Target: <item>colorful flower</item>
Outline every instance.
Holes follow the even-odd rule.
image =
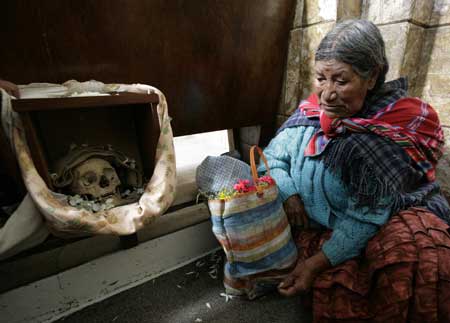
[[[219,199],[224,199],[222,200],[228,199],[234,197],[237,193],[235,191],[226,189],[222,189],[222,190],[218,192],[216,198]]]
[[[258,190],[257,187],[265,187],[276,184],[273,178],[267,175],[261,177],[257,180],[255,186],[250,180],[246,179],[240,179],[233,187],[233,189],[221,189],[218,193],[208,197],[214,199],[222,199],[224,200],[229,199],[243,193],[254,192]]]
[[[239,180],[237,184],[234,185],[233,189],[239,193],[245,193],[249,192],[256,191],[256,189],[255,185],[251,185],[250,181],[246,179],[244,180]]]
[[[251,181],[247,179],[240,179],[235,185],[234,183],[233,189],[229,189],[225,188],[214,194],[214,192],[206,197],[209,199],[215,199],[226,200],[245,193],[260,191],[258,188],[266,187],[271,185],[275,185],[275,181],[271,176],[265,175],[257,179],[256,185]],[[206,195],[203,193],[204,197]]]
[[[261,177],[257,180],[257,184],[259,185],[261,184],[266,186],[275,184],[275,182],[273,178],[270,176],[266,175]]]

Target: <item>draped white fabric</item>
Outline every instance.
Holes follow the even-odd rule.
[[[28,194],[18,209],[10,217],[4,227],[0,229],[0,257],[11,255],[42,242],[48,234],[45,223],[54,234],[64,236],[68,234],[110,234],[123,235],[130,234],[151,223],[154,218],[163,214],[172,203],[175,195],[176,179],[175,154],[173,144],[173,136],[169,118],[166,98],[162,92],[152,86],[140,84],[105,84],[95,81],[91,81],[82,83],[71,80],[62,85],[43,83],[20,86],[22,98],[39,97],[53,97],[95,95],[105,95],[112,91],[120,92],[155,93],[160,97],[157,112],[161,131],[156,151],[154,174],[146,186],[143,194],[138,202],[95,213],[73,207],[68,204],[66,199],[59,194],[51,191],[39,175],[33,163],[29,150],[19,115],[11,109],[11,97],[2,90],[2,126],[10,141],[19,164]]]

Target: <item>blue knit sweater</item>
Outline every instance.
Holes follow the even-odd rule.
[[[324,226],[333,230],[331,238],[324,243],[322,250],[333,266],[360,254],[365,247],[368,241],[389,218],[392,213],[388,201],[382,201],[383,206],[373,209],[366,207],[357,207],[355,199],[350,196],[345,187],[338,177],[327,170],[319,159],[312,157],[304,157],[304,151],[305,147],[316,130],[315,127],[299,126],[284,129],[272,140],[264,152],[269,164],[270,173],[277,183],[283,201],[295,194],[299,194],[304,203],[305,209],[309,217]],[[263,165],[258,169],[262,171],[265,169]]]

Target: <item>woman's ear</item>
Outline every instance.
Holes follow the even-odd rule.
[[[372,90],[375,86],[379,75],[379,68],[376,68],[372,73],[372,74],[369,79],[368,88],[368,90]]]

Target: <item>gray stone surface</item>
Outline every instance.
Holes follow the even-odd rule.
[[[442,124],[450,126],[450,90],[449,86],[450,82],[450,52],[448,49],[450,42],[450,26],[433,28],[427,30],[425,34],[424,54],[420,65],[421,67],[422,97],[432,105],[438,111]]]
[[[308,27],[303,29],[300,64],[300,71],[299,90],[300,100],[308,97],[311,92],[313,79],[314,57],[315,52],[320,42],[329,30],[334,26],[335,22],[325,22]]]
[[[338,0],[304,0],[303,23],[304,26],[308,26],[314,24],[330,21],[336,21],[337,15],[337,10]]]
[[[447,201],[450,201],[450,152],[448,148],[449,147],[450,133],[450,128],[444,127],[444,134],[447,139],[446,142],[447,149],[444,152],[443,156],[438,163],[436,173],[437,180],[441,186],[441,190],[442,194],[446,197]]]
[[[420,62],[422,55],[424,52],[423,45],[425,37],[425,30],[423,27],[408,23],[407,28],[406,40],[406,44],[403,55],[403,61],[400,68],[400,76],[407,76],[409,81],[409,94],[412,96],[420,96],[420,93],[417,84],[421,77],[418,71],[418,66]]]
[[[401,76],[401,71],[403,64],[404,55],[407,44],[408,26],[409,25],[407,22],[400,23],[378,26],[385,42],[386,48],[386,52],[387,58],[389,62],[389,70],[386,79],[389,80],[395,79]]]
[[[234,298],[228,301],[219,294],[224,293],[221,275],[215,279],[211,278],[207,271],[217,263],[208,256],[202,260],[205,264],[201,267],[197,267],[196,262],[144,284],[119,294],[82,310],[58,321],[58,323],[80,323],[107,322],[124,323],[129,322],[168,323],[212,322],[217,323],[305,323],[312,322],[311,313],[303,308],[299,297],[284,298],[275,293],[263,297],[253,301]],[[220,263],[218,268],[222,268]]]
[[[296,9],[293,23],[293,27],[294,29],[302,26],[303,17],[304,5],[304,0],[297,0]]]
[[[366,19],[370,20],[377,24],[405,20],[411,18],[413,12],[415,1],[413,0],[363,0],[362,17]]]
[[[280,105],[278,113],[282,115],[289,115],[298,104],[299,92],[300,69],[302,37],[302,29],[296,29],[291,31],[289,39],[289,45],[286,69],[284,75],[284,81]]]
[[[429,23],[429,25],[434,26],[446,24],[450,23],[450,0],[433,0],[435,1],[430,1],[428,2],[433,2],[433,4],[431,16]],[[421,1],[425,1],[427,0],[423,0]]]
[[[418,23],[428,25],[431,21],[432,12],[434,5],[434,1],[432,0],[415,0],[412,16],[412,20]]]
[[[360,17],[361,15],[362,9],[362,5],[361,1],[353,0],[338,0],[337,11],[337,19],[338,21],[355,18],[355,19]]]

